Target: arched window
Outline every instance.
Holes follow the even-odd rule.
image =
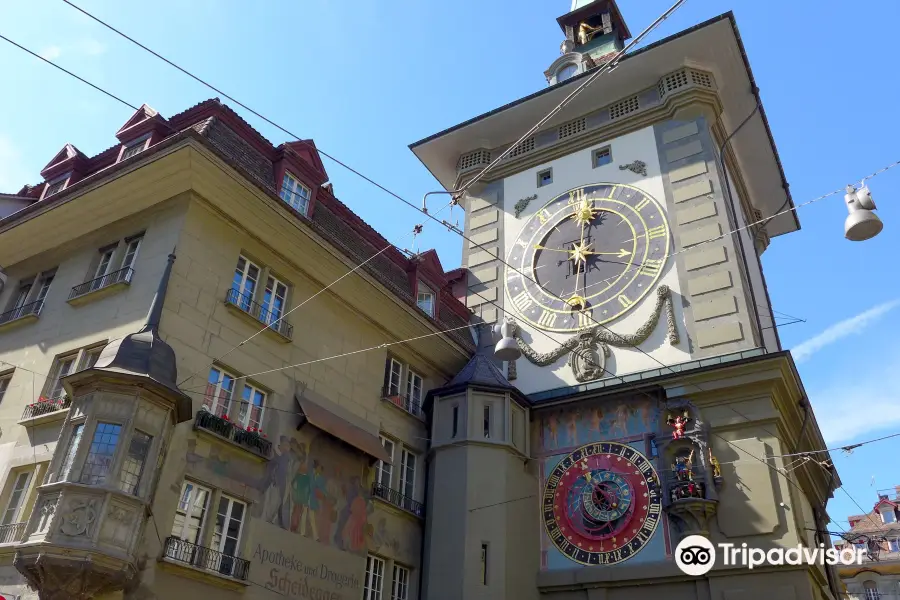
[[[880,600],[881,596],[877,588],[877,584],[871,580],[864,582],[865,600]]]
[[[556,76],[557,82],[560,82],[568,79],[575,75],[577,71],[577,65],[570,63],[559,69]]]

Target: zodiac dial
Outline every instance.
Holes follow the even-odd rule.
[[[653,289],[662,274],[669,255],[670,233],[664,210],[656,200],[637,188],[621,184],[601,183],[578,188],[550,200],[527,221],[512,246],[507,259],[506,288],[509,299],[520,318],[534,326],[548,331],[571,332],[612,321],[625,314]]]
[[[586,565],[608,565],[626,561],[643,549],[653,536],[659,522],[662,508],[659,478],[650,461],[642,454],[630,446],[611,442],[587,444],[567,456],[549,474],[542,499],[542,516],[546,531],[551,541],[562,553],[575,562]]]

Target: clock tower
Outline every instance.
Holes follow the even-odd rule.
[[[733,14],[726,13],[626,55],[532,137],[517,139],[616,55],[631,35],[615,0],[573,0],[570,11],[557,20],[562,32],[561,54],[546,72],[548,88],[417,142],[410,147],[448,191],[468,186],[461,203],[466,212],[463,264],[467,272],[467,303],[480,330],[480,362],[487,366],[484,337],[493,325],[498,349],[489,370],[528,421],[525,451],[504,439],[448,438],[448,431],[470,431],[482,417],[473,393],[451,385],[431,392],[428,402],[432,429],[425,584],[428,599],[517,598],[741,598],[777,588],[785,598],[823,598],[838,592],[831,567],[787,566],[767,580],[752,572],[721,565],[702,578],[683,574],[675,564],[676,544],[689,535],[701,535],[716,543],[770,547],[818,546],[826,517],[824,507],[840,479],[815,465],[784,472],[780,455],[826,448],[790,354],[781,349],[760,259],[772,241],[799,228],[789,189]],[[515,431],[512,413],[506,412],[503,431]],[[503,160],[477,178],[492,159],[505,154]],[[446,579],[447,572],[465,573],[457,580]],[[531,486],[531,495],[511,494]]]

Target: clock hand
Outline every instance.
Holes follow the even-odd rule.
[[[590,255],[610,255],[615,256],[621,258],[631,255],[631,252],[624,249],[620,249],[619,251],[615,252],[604,252],[584,251],[583,254]]]
[[[534,249],[539,250],[544,250],[560,252],[564,252],[569,254],[573,251],[563,249],[551,248],[545,247],[538,244],[534,244]]]

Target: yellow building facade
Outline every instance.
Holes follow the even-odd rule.
[[[0,314],[0,477],[5,515],[0,526],[0,595],[24,598],[133,597],[137,598],[234,597],[360,598],[365,587],[417,598],[424,523],[425,459],[428,435],[421,406],[427,390],[447,380],[465,364],[473,348],[466,310],[450,293],[450,281],[431,252],[411,258],[390,245],[334,198],[311,142],[274,147],[215,99],[166,120],[145,106],[119,131],[121,145],[90,159],[69,145],[48,164],[46,184],[23,188],[17,196],[28,207],[0,221],[0,249],[5,277]],[[128,129],[150,141],[130,142]]]

